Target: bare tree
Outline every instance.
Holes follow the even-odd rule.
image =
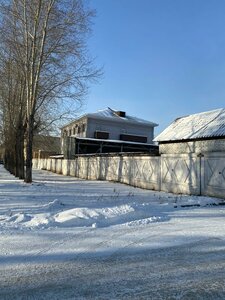
[[[65,113],[70,113],[70,110],[65,109],[70,103],[70,108],[82,100],[87,91],[88,82],[98,77],[100,72],[93,67],[92,62],[87,53],[86,41],[87,35],[90,29],[90,23],[93,16],[93,11],[85,7],[82,0],[14,0],[1,7],[4,17],[1,23],[3,38],[3,48],[6,53],[11,53],[16,64],[22,75],[24,91],[25,107],[26,135],[26,169],[25,182],[32,182],[32,149],[34,129],[41,112],[46,109],[50,111],[53,108],[60,107],[59,116],[61,116]]]
[[[12,173],[20,178],[24,178],[24,155],[23,151],[24,143],[25,122],[24,101],[24,85],[23,78],[18,70],[12,57],[9,55],[1,59],[0,78],[0,105],[2,114],[1,123],[2,130],[1,131],[2,140],[4,141],[6,157],[6,168]]]

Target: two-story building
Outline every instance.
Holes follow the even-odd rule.
[[[68,145],[65,144],[68,138],[75,138],[76,145],[80,145],[74,151],[75,154],[81,153],[112,152],[142,151],[143,147],[148,148],[152,145],[152,149],[156,147],[153,142],[154,134],[154,127],[158,126],[158,124],[152,122],[128,115],[126,112],[114,110],[108,107],[107,109],[98,111],[94,113],[89,113],[82,116],[66,125],[61,128],[62,148],[63,153],[67,152]]]

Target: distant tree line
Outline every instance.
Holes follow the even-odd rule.
[[[28,183],[32,182],[32,155],[33,137],[35,133],[48,129],[57,121],[71,115],[81,104],[87,91],[90,81],[97,79],[101,72],[93,66],[93,62],[88,54],[86,42],[94,13],[91,9],[84,5],[83,0],[1,0],[0,29],[0,132],[5,150],[5,167],[16,176]]]

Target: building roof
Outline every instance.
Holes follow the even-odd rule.
[[[103,109],[105,110],[100,110],[94,113],[89,113],[81,116],[75,120],[67,124],[62,127],[63,128],[69,125],[74,123],[76,121],[85,117],[88,118],[100,119],[107,120],[117,121],[121,122],[134,123],[141,125],[148,125],[154,127],[158,126],[158,124],[139,118],[133,116],[129,116],[126,112],[124,117],[119,115],[117,110],[112,109],[108,107],[109,108]]]
[[[152,144],[146,143],[136,142],[130,141],[118,140],[102,139],[90,138],[80,137],[82,138],[78,137],[73,137],[78,141],[90,141],[99,143],[103,142],[108,143],[127,144],[139,145],[148,146],[152,146],[157,148],[158,146],[157,144],[151,143]]]
[[[219,137],[225,137],[225,109],[219,109],[191,115],[178,118],[153,140],[159,142],[187,140],[197,139]]]

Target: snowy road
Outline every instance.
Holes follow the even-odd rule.
[[[0,299],[225,299],[225,207],[208,205],[221,203],[219,199],[200,197],[180,196],[143,190],[115,183],[87,181],[58,175],[43,171],[34,171],[34,184],[28,185],[15,179],[0,166]],[[201,206],[189,206],[197,204]]]

